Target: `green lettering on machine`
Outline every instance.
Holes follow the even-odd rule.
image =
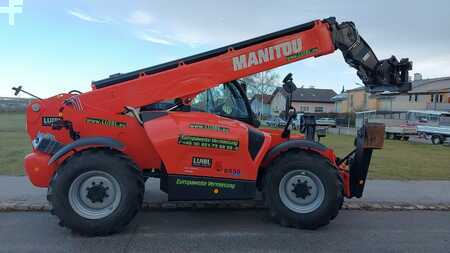
[[[178,179],[176,181],[176,185],[181,185],[197,187],[209,187],[214,188],[231,189],[235,189],[236,185],[232,183],[228,183],[212,181],[198,180]]]
[[[189,127],[194,129],[198,129],[211,130],[222,132],[229,132],[229,128],[224,127],[215,125],[209,125],[197,123],[193,123],[195,124],[190,124]]]
[[[208,148],[221,149],[226,150],[237,151],[239,147],[239,141],[233,140],[229,140],[213,138],[198,136],[194,136],[180,135],[178,140],[178,144],[191,146]]]
[[[287,60],[289,61],[295,59],[300,58],[307,55],[314,53],[318,51],[318,48],[310,48],[312,49],[308,49],[297,53],[289,56],[287,56]]]
[[[86,118],[86,122],[90,124],[102,125],[108,127],[112,127],[123,128],[127,126],[127,124],[126,122],[122,122],[111,120],[102,119],[98,118]]]

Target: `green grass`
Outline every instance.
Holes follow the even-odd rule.
[[[369,178],[374,179],[426,180],[450,180],[450,148],[440,145],[414,144],[400,141],[386,140],[384,149],[374,151],[371,165],[369,171]],[[0,113],[0,175],[23,175],[24,173],[22,164],[24,156],[31,151],[31,146],[25,131],[25,119],[24,114],[14,113]],[[349,136],[329,135],[322,139],[322,143],[334,149],[338,156],[342,157],[347,153],[351,151],[353,147],[353,137]]]
[[[389,179],[412,180],[450,180],[450,148],[440,145],[435,145],[412,143],[401,141],[389,140],[385,140],[384,148],[380,150],[375,150],[373,154],[368,176],[371,179]],[[353,149],[353,137],[340,135],[330,135],[322,139],[322,143],[334,149],[337,155],[342,157]]]
[[[25,131],[25,115],[21,113],[0,113],[0,175],[24,175],[23,166],[23,159],[25,155],[31,152],[31,145]]]

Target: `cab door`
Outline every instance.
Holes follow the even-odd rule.
[[[191,112],[180,114],[178,122],[181,133],[177,144],[182,145],[183,152],[183,174],[242,180],[255,180],[257,172],[256,156],[251,153],[249,149],[249,131],[258,132],[260,140],[259,148],[261,148],[265,138],[263,133],[244,122],[249,120],[251,114],[247,107],[244,99],[235,85],[231,84],[224,84],[208,90],[196,96],[191,105]]]
[[[225,84],[198,94],[192,102],[190,111],[182,111],[170,112],[166,116],[144,125],[148,135],[165,166],[168,176],[168,186],[169,200],[228,199],[245,199],[254,198],[257,172],[264,154],[270,146],[270,136],[243,122],[243,118],[247,120],[252,116],[238,88],[230,84]]]

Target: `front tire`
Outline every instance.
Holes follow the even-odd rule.
[[[436,145],[442,145],[444,142],[444,138],[442,136],[438,135],[433,135],[431,138],[433,144]]]
[[[272,218],[283,226],[307,229],[315,229],[328,224],[332,219],[336,217],[343,202],[343,186],[337,169],[332,166],[327,159],[315,153],[303,151],[291,151],[278,158],[268,170],[266,177],[264,189],[267,203]]]
[[[75,154],[66,160],[53,176],[48,191],[47,198],[52,208],[51,212],[60,219],[60,225],[67,227],[78,234],[89,236],[102,236],[121,231],[136,215],[142,204],[144,189],[142,173],[133,162],[121,153],[107,149],[89,149]]]

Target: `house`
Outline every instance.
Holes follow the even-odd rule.
[[[396,92],[386,92],[375,94],[371,94],[366,91],[364,87],[360,87],[343,92],[337,95],[332,98],[335,104],[335,109],[337,113],[349,113],[361,111],[374,110],[385,112],[404,112],[410,110],[427,110],[450,111],[450,77],[433,78],[429,79],[422,79],[422,74],[415,73],[411,91],[404,94],[400,94]]]
[[[292,105],[298,112],[315,113],[324,113],[335,112],[335,108],[334,103],[331,98],[336,95],[336,92],[330,89],[302,88],[296,88],[292,95]],[[282,87],[278,87],[272,95],[271,105],[270,103],[272,115],[278,115],[286,109],[286,99],[288,95]]]
[[[332,101],[334,101],[335,111],[337,113],[351,113],[360,111],[375,110],[377,109],[377,99],[375,95],[366,92],[365,87],[360,87],[352,89],[340,93],[332,98]]]
[[[378,105],[377,110],[384,111],[396,111],[421,110],[450,111],[450,77],[423,79],[421,75],[416,73],[414,80],[412,83],[412,89],[407,94],[389,93],[382,93],[377,95]]]
[[[271,112],[270,102],[271,102],[272,97],[271,95],[263,94],[255,94],[250,101],[251,108],[254,113],[259,116],[266,117],[270,116]]]

